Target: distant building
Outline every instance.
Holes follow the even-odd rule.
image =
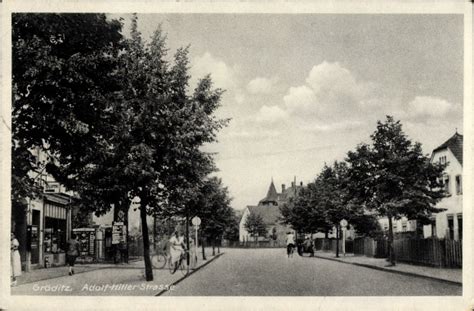
[[[261,215],[267,228],[267,235],[264,237],[259,237],[259,241],[266,240],[264,241],[271,240],[280,245],[284,245],[286,242],[286,233],[293,230],[289,227],[280,223],[279,219],[281,215],[280,211],[280,207],[289,201],[290,198],[295,197],[303,186],[302,181],[298,187],[293,181],[290,187],[286,188],[285,184],[282,185],[281,193],[278,193],[272,180],[266,195],[256,206],[247,206],[244,210],[240,221],[239,230],[239,242],[254,241],[254,237],[249,234],[245,227],[245,223],[249,215],[253,213]]]

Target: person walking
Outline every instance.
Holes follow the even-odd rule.
[[[17,277],[21,275],[22,274],[21,269],[21,261],[19,251],[19,243],[17,239],[16,238],[14,233],[11,233],[11,285],[16,287],[17,283]]]
[[[69,267],[69,274],[71,277],[74,273],[74,265],[77,257],[79,256],[80,252],[80,244],[78,240],[76,235],[74,233],[71,235],[71,239],[68,242],[68,249],[66,255],[66,260]]]
[[[293,257],[293,252],[295,245],[294,235],[291,231],[287,232],[286,241],[287,248],[287,252],[288,258]]]

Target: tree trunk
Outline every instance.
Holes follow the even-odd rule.
[[[206,260],[205,252],[205,248],[204,241],[205,240],[203,236],[201,239],[202,253],[203,260]]]
[[[328,239],[329,238],[328,234],[329,236],[329,230],[326,230],[325,233],[325,239]]]
[[[190,261],[190,254],[189,245],[190,247],[189,238],[189,220],[188,209],[186,206],[186,248],[188,251],[186,254],[186,260],[188,269],[189,269]]]
[[[142,234],[144,251],[145,273],[146,281],[153,281],[153,274],[151,262],[150,257],[149,242],[149,238],[147,222],[146,215],[147,217],[146,211],[147,201],[143,198],[141,198],[140,214],[142,227]]]
[[[389,230],[388,245],[389,259],[390,265],[395,265],[395,257],[393,243],[393,233],[392,220],[392,216],[390,215],[388,215],[389,225]]]
[[[215,238],[213,238],[212,243],[212,256],[215,256],[215,243],[216,245],[215,241],[216,242]]]
[[[339,227],[340,226],[336,225],[336,257],[339,257]]]

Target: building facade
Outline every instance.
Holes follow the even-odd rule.
[[[278,193],[272,180],[266,195],[257,205],[252,206],[248,206],[244,209],[239,226],[239,242],[255,241],[255,238],[251,236],[245,227],[245,224],[249,215],[253,213],[261,216],[267,229],[267,235],[258,237],[258,241],[272,241],[278,245],[284,245],[286,242],[286,233],[294,230],[280,222],[280,207],[284,204],[288,202],[290,198],[295,197],[303,186],[302,181],[298,187],[295,182],[291,182],[291,186],[287,188],[285,184],[282,184],[282,188],[280,193]]]
[[[65,258],[66,244],[72,229],[72,219],[71,204],[74,199],[72,192],[68,191],[61,185],[55,181],[53,177],[43,171],[39,173],[30,173],[31,177],[35,179],[43,189],[43,193],[39,197],[33,198],[25,198],[26,209],[24,213],[19,213],[14,217],[12,213],[11,227],[20,244],[19,248],[22,265],[22,269],[27,271],[35,268],[65,265]],[[44,161],[46,156],[36,149],[34,153],[38,162]]]
[[[463,136],[456,132],[453,136],[440,146],[433,150],[431,161],[433,162],[448,163],[444,172],[443,179],[445,189],[448,195],[438,203],[436,207],[445,209],[445,211],[433,215],[433,221],[432,225],[424,226],[423,230],[425,237],[435,236],[439,238],[444,238],[456,240],[462,240],[463,222],[462,223],[463,201],[462,202],[463,194],[462,184],[463,172]]]

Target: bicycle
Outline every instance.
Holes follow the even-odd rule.
[[[175,270],[175,263],[171,262],[171,260],[169,260],[169,264],[168,265],[170,273],[173,274],[178,270],[180,270],[183,275],[185,275],[187,274],[186,255],[188,252],[186,249],[181,255],[178,261],[178,266]]]
[[[153,255],[151,259],[152,265],[155,268],[159,269],[163,269],[166,265],[169,260],[169,255],[164,251],[159,251]]]
[[[293,257],[294,250],[294,246],[293,244],[289,244],[288,246],[287,244],[287,252],[288,258]]]

